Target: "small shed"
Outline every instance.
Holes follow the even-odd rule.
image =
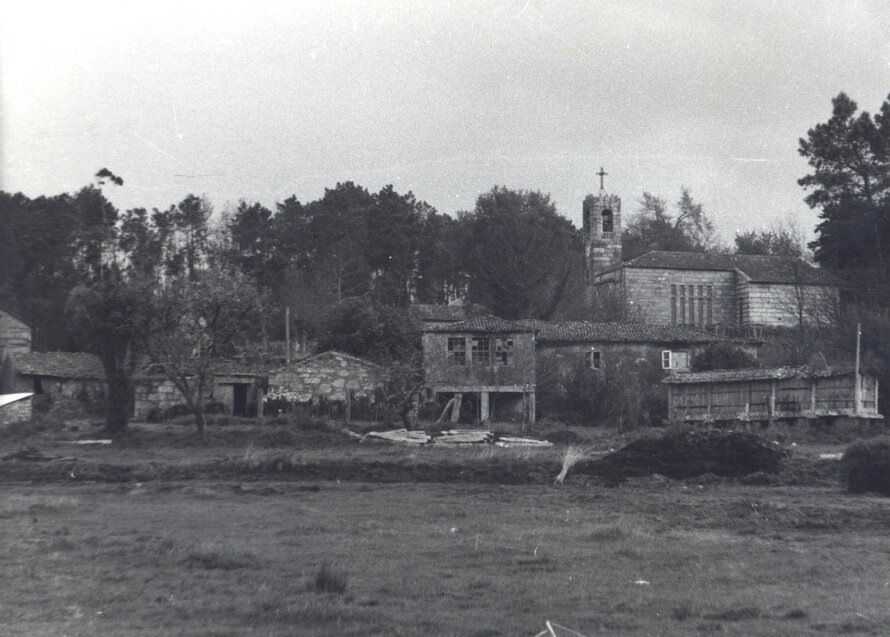
[[[766,369],[719,370],[701,372],[680,372],[671,374],[661,382],[668,386],[669,421],[768,421],[846,417],[865,419],[880,419],[884,417],[878,412],[878,383],[875,377],[866,373],[858,373],[851,367],[817,370],[807,367],[783,367]]]
[[[320,403],[345,403],[355,399],[373,403],[384,382],[384,368],[370,361],[337,351],[330,350],[295,362],[270,372],[268,400],[282,399],[290,403],[318,405]]]

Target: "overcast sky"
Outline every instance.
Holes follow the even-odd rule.
[[[798,138],[830,116],[830,99],[843,89],[866,110],[874,113],[890,91],[890,2],[729,2],[556,1],[446,2],[180,2],[88,3],[2,2],[0,25],[0,85],[2,89],[2,156],[0,188],[33,196],[78,190],[103,166],[123,177],[126,183],[108,194],[119,207],[167,207],[190,193],[207,196],[219,210],[243,198],[271,206],[294,193],[302,201],[314,200],[339,181],[352,180],[375,192],[388,182],[449,214],[472,207],[478,194],[496,185],[550,192],[561,212],[579,225],[582,198],[599,187],[595,172],[606,167],[606,190],[622,197],[625,216],[645,190],[675,201],[684,184],[715,218],[724,237],[795,214],[808,230],[816,222],[796,181],[808,168],[797,152]]]

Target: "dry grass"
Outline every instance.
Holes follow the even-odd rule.
[[[554,484],[562,484],[570,469],[588,456],[588,451],[582,447],[574,444],[569,444],[565,449],[563,453],[561,470],[554,480]]]
[[[200,482],[183,484],[157,482],[140,485],[5,485],[4,543],[0,543],[0,625],[4,634],[141,635],[147,634],[380,635],[535,635],[547,619],[585,634],[693,634],[712,631],[727,635],[890,633],[890,613],[883,584],[890,569],[887,507],[877,499],[847,496],[837,490],[717,485],[704,489],[642,484],[619,488],[418,484],[388,485]],[[809,519],[831,520],[831,528],[811,526]]]

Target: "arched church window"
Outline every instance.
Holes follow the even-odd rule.
[[[610,209],[606,209],[601,213],[602,225],[602,233],[610,233],[614,231],[613,222],[613,214]]]

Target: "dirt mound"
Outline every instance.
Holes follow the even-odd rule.
[[[633,442],[615,452],[595,461],[588,462],[577,470],[584,473],[598,475],[613,479],[661,474],[675,479],[683,479],[708,474],[726,477],[739,477],[757,472],[774,473],[780,470],[788,452],[765,442],[755,435],[740,432],[702,431],[682,431],[669,433],[659,438],[644,438]]]

